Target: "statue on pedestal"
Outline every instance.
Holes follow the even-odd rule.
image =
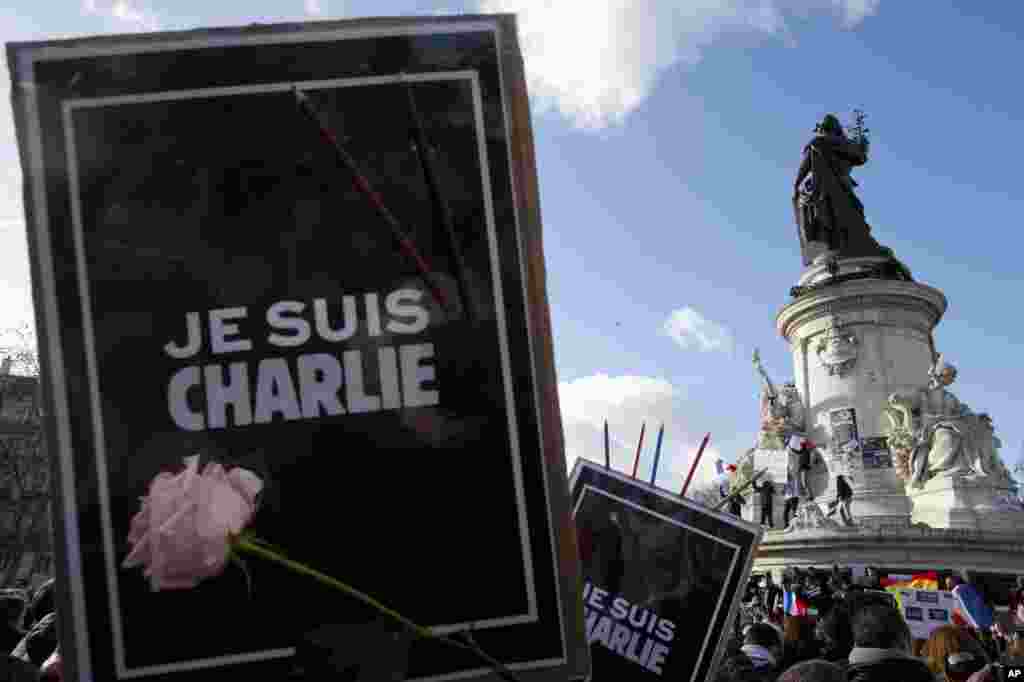
[[[956,380],[957,370],[939,355],[931,371],[929,384],[907,395],[893,394],[889,399],[890,408],[887,412],[892,426],[889,437],[892,448],[905,456],[909,448],[909,481],[912,487],[919,489],[930,479],[937,475],[959,475],[990,480],[994,484],[1008,482],[1009,476],[998,455],[999,440],[995,437],[990,417],[973,413],[946,388]]]
[[[765,381],[761,391],[761,420],[758,447],[771,450],[783,450],[786,442],[793,433],[802,432],[804,428],[805,414],[802,400],[795,385],[790,383],[784,384],[781,390],[777,390],[763,367],[757,350],[755,349],[753,357],[754,366]]]
[[[798,227],[804,265],[811,265],[812,259],[810,244],[821,243],[826,250],[825,257],[831,259],[850,257],[891,256],[891,252],[878,244],[870,234],[870,226],[866,223],[863,204],[853,191],[857,184],[850,174],[852,168],[864,165],[868,157],[868,130],[863,127],[863,114],[856,111],[857,121],[853,138],[848,137],[836,116],[828,114],[816,128],[814,137],[804,148],[803,159],[794,183],[793,204]]]

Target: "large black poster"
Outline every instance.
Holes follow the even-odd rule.
[[[9,49],[26,174],[38,312],[43,328],[59,457],[67,570],[75,650],[84,679],[153,678],[189,670],[189,679],[313,678],[312,663],[295,654],[327,625],[349,634],[374,618],[363,606],[272,565],[250,560],[252,596],[240,571],[231,569],[191,590],[153,592],[140,570],[123,570],[130,522],[155,475],[179,470],[191,455],[256,471],[267,486],[252,530],[298,559],[369,593],[421,624],[443,633],[470,628],[482,648],[511,667],[566,674],[574,669],[573,623],[559,579],[571,575],[554,540],[569,521],[553,510],[543,449],[514,182],[503,36],[515,28],[510,20],[480,17],[453,21],[378,21],[213,31],[13,46]],[[478,660],[432,643],[415,642],[409,654],[408,679],[482,675]],[[361,178],[341,164],[329,139],[300,107],[297,92],[306,98],[362,170]],[[432,175],[412,133],[419,125],[434,148]],[[364,646],[339,634],[335,648],[354,658]],[[375,202],[379,200],[404,232],[397,239]]]
[[[721,644],[728,633],[748,578],[762,528],[716,512],[580,458],[575,465],[570,480],[584,581],[585,622],[595,682],[662,679],[686,682],[704,681],[714,671]]]

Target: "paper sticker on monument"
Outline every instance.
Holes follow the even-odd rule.
[[[586,633],[590,643],[594,682],[661,679],[691,682],[704,679],[715,663],[716,654],[747,581],[755,548],[763,531],[731,516],[720,514],[579,458],[571,475],[571,487],[583,572]]]
[[[857,425],[856,412],[855,408],[844,408],[831,411],[829,416],[831,429],[831,445],[834,452],[841,453],[856,450],[859,446],[859,435]]]
[[[892,456],[885,437],[864,438],[862,449],[863,463],[864,469],[872,469],[891,468],[893,465]]]
[[[101,39],[72,44],[12,46],[10,63],[20,65],[15,92],[48,92],[18,101],[20,131],[35,190],[33,244],[47,325],[66,345],[49,349],[66,373],[53,380],[70,420],[68,462],[78,479],[75,535],[91,542],[67,551],[80,553],[89,632],[81,632],[97,680],[189,670],[196,680],[219,674],[207,669],[263,661],[259,677],[318,676],[317,661],[300,655],[327,625],[348,632],[378,615],[311,580],[250,557],[251,596],[242,570],[231,567],[188,590],[165,591],[172,579],[122,565],[140,539],[134,519],[141,497],[184,469],[186,457],[250,470],[263,486],[250,530],[287,553],[378,598],[418,624],[447,633],[472,627],[480,647],[510,667],[566,671],[572,653],[573,613],[560,602],[561,544],[551,537],[570,532],[568,511],[552,513],[545,483],[554,479],[542,450],[536,369],[531,360],[528,305],[512,173],[523,174],[521,138],[510,133],[508,92],[525,93],[501,55],[515,53],[515,24],[508,18],[357,22]],[[408,679],[486,675],[479,660],[436,643],[416,641],[409,652]],[[330,635],[333,656],[352,659],[362,648],[357,637]]]

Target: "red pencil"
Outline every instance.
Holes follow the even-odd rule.
[[[336,158],[352,173],[354,185],[370,202],[391,230],[393,237],[400,248],[413,263],[426,283],[436,301],[445,309],[449,308],[446,296],[434,280],[431,268],[402,229],[397,219],[385,205],[379,194],[374,190],[336,134],[328,127],[324,119],[305,93],[295,88],[293,93],[300,108],[317,127],[323,140],[334,150]]]
[[[711,434],[707,433],[700,446],[680,494],[681,497],[685,497],[686,492],[689,486],[698,464],[706,446],[708,444]]]
[[[638,466],[645,430],[645,421],[642,425],[642,428],[637,448],[632,474],[632,478],[635,479],[637,474]]]

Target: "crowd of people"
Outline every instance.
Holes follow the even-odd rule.
[[[1014,665],[1024,669],[1024,584],[1012,593],[1009,617],[983,631],[952,623],[933,630],[927,639],[915,639],[891,596],[852,579],[850,574],[833,567],[832,571],[788,569],[778,585],[769,574],[754,577],[748,585],[735,626],[724,647],[713,682],[1005,682]],[[0,643],[8,652],[0,682],[59,682],[61,678],[53,579],[32,590],[25,588],[0,590],[5,625],[0,630]],[[787,615],[781,594],[798,592],[812,607],[807,615]]]
[[[775,593],[784,589],[767,578],[750,590],[735,631],[726,645],[716,676],[716,682],[1002,682],[1011,666],[1024,666],[1024,590],[1017,591],[1009,618],[985,631],[962,625],[947,624],[932,631],[929,639],[915,639],[893,600],[884,593],[864,589],[842,578],[836,570],[815,585],[815,615],[787,616],[781,608],[764,609],[764,604],[775,605]],[[804,575],[805,586],[815,583],[816,577]]]
[[[3,616],[3,622],[0,628],[0,644],[7,653],[3,666],[0,670],[0,682],[60,681],[61,674],[54,589],[54,580],[50,579],[34,590],[27,587],[0,590],[0,606]]]

